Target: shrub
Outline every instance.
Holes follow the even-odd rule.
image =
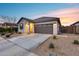
[[[79,45],[79,41],[78,40],[74,40],[73,44],[75,44]]]
[[[14,28],[14,30],[17,34],[18,31],[18,28]]]
[[[1,36],[5,35],[5,33],[1,33]]]
[[[0,28],[0,32],[1,34],[5,33],[5,29],[4,28]]]
[[[17,33],[18,32],[18,28],[0,28],[0,34],[3,35],[6,33],[11,33],[14,32],[12,33],[16,32]]]
[[[54,34],[53,39],[57,39],[57,35],[56,37]]]
[[[5,32],[11,33],[12,31],[12,29],[10,28],[5,28]]]
[[[49,46],[50,49],[55,48],[53,43],[50,43]]]
[[[11,36],[9,34],[5,36],[7,37],[7,38]]]
[[[23,34],[20,32],[18,32],[18,34]]]

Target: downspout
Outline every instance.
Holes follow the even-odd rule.
[[[30,21],[28,24],[29,27],[28,34],[30,34]]]

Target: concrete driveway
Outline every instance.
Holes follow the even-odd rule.
[[[31,48],[35,48],[36,47],[40,44],[46,40],[47,40],[48,37],[52,35],[46,34],[28,34],[30,35],[25,35],[18,37],[9,39],[9,41],[10,41],[26,49],[30,50]]]
[[[2,40],[1,42],[0,40],[0,56],[32,56],[37,55],[33,53],[27,50],[26,50],[21,47],[16,45],[17,44],[13,44],[13,43],[6,40]]]
[[[36,47],[43,42],[50,36],[52,35],[42,34],[32,34],[26,35],[28,34],[24,35],[12,38],[8,39],[4,40],[6,39],[1,40],[0,43],[0,56],[33,56],[37,55],[33,53],[29,50],[32,48],[35,48]]]

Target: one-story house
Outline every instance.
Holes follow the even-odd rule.
[[[55,35],[60,33],[60,28],[61,26],[60,19],[55,17],[41,17],[37,19],[33,20],[26,18],[22,17],[18,22],[17,25],[18,23],[18,32],[29,33],[37,33],[50,34],[54,34]]]

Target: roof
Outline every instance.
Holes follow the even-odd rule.
[[[21,17],[19,21],[18,20],[17,24],[22,20],[26,20],[32,22],[38,23],[42,22],[55,21],[57,21],[61,26],[60,19],[61,18],[51,17],[41,17],[34,20],[29,19],[27,18]]]
[[[30,21],[31,22],[35,22],[33,20],[23,17],[21,17],[19,21],[18,20],[17,24],[22,20]]]
[[[16,26],[18,25],[14,23],[10,23],[6,22],[2,24],[5,25],[6,24],[7,25],[11,25],[9,26],[13,25]]]
[[[5,23],[0,23],[0,25],[6,25],[4,24],[11,26],[17,26],[17,24],[13,23],[3,22]]]
[[[78,23],[79,23],[79,21],[76,22],[70,25],[72,26]]]
[[[60,25],[61,23],[60,22],[60,18],[52,17],[41,17],[37,19],[35,19],[36,24],[37,23],[44,22],[53,21],[57,21]]]

